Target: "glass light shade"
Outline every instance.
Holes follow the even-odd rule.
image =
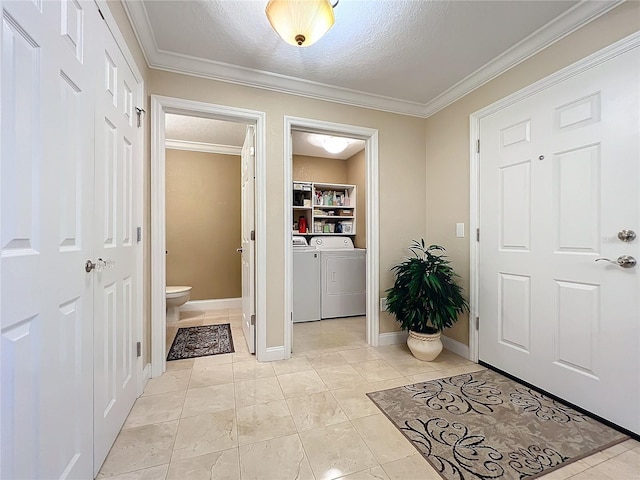
[[[332,6],[328,0],[269,0],[265,12],[270,23],[283,40],[292,45],[304,47],[310,46],[321,38],[333,25],[335,20]]]
[[[344,138],[338,137],[329,137],[324,140],[323,145],[322,145],[325,150],[330,153],[335,154],[339,153],[345,150],[349,144],[349,140]]]

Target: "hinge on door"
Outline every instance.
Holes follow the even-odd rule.
[[[252,156],[255,155],[255,149],[254,147],[250,147],[250,153],[248,153]]]
[[[140,243],[142,239],[142,227],[140,226],[139,225],[136,229],[136,234],[137,242]]]
[[[479,330],[479,316],[476,316],[475,321],[475,329],[478,330]]]
[[[252,314],[250,318],[250,322],[252,326],[255,326],[256,317],[255,314]]]
[[[476,239],[479,243],[480,237],[480,230],[481,229],[477,228],[476,233]]]
[[[480,139],[477,139],[477,145],[476,147],[477,153],[480,153]]]
[[[250,240],[255,241],[255,230],[252,230],[250,234]]]
[[[143,113],[147,113],[146,112],[144,109],[137,107],[135,107],[136,112],[137,116],[137,127],[141,127],[141,117]]]
[[[100,8],[98,8],[98,11],[102,19],[105,20],[105,18]]]
[[[137,357],[141,357],[141,342],[137,342],[136,345],[136,349]]]

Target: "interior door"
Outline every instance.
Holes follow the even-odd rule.
[[[242,327],[250,352],[255,354],[255,239],[251,237],[255,234],[255,131],[253,126],[248,126],[241,154],[242,170],[242,197],[241,201],[242,223],[241,231],[242,245],[241,251],[242,257]]]
[[[101,65],[101,81],[98,87],[95,112],[95,245],[95,255],[99,267],[94,273],[94,329],[94,437],[95,473],[97,473],[136,399],[137,372],[135,322],[136,303],[141,293],[136,291],[136,252],[137,246],[135,220],[136,205],[133,187],[136,183],[134,160],[140,147],[135,107],[141,102],[136,98],[137,82],[108,29],[102,28],[102,48],[99,54]]]
[[[632,262],[625,263],[623,255],[640,258],[639,240],[622,241],[617,234],[624,229],[640,232],[640,125],[639,116],[640,52],[635,48],[481,120],[480,205],[481,238],[479,260],[480,359],[634,432],[640,434],[640,377],[637,370],[640,363],[640,277]]]
[[[2,106],[1,209],[1,291],[2,391],[1,398],[2,438],[1,479],[93,478],[92,433],[93,277],[84,270],[84,261],[92,256],[93,224],[93,101],[97,52],[95,37],[102,21],[93,2],[2,2],[2,59],[1,100]]]

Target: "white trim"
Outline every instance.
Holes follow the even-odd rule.
[[[479,213],[479,170],[480,154],[476,152],[476,142],[480,137],[480,123],[482,119],[494,113],[530,96],[538,93],[567,79],[583,72],[632,49],[640,47],[640,32],[635,32],[627,37],[588,56],[534,83],[475,112],[470,115],[470,231],[475,232],[476,228],[480,228]],[[479,242],[470,241],[470,303],[469,346],[470,360],[477,362],[479,357],[479,336],[474,324],[473,319],[481,314],[478,309],[479,265]]]
[[[154,37],[144,3],[137,1],[123,3],[136,37],[141,45],[148,66],[155,69],[212,79],[219,81],[349,105],[424,118],[428,117],[552,44],[619,5],[623,0],[605,2],[582,1],[508,50],[486,64],[437,97],[426,103],[383,96],[259,70],[169,52],[159,49]]]
[[[265,362],[277,361],[286,359],[285,354],[285,346],[277,346],[275,347],[267,347],[265,353],[262,357],[260,361]]]
[[[180,307],[180,311],[214,310],[221,309],[233,309],[242,308],[242,298],[226,298],[224,299],[219,299],[197,300],[189,301]]]
[[[378,336],[378,346],[385,346],[406,343],[408,336],[408,331],[395,331],[397,332],[381,333]]]
[[[458,341],[444,335],[440,336],[444,348],[466,359],[470,359],[470,347]]]
[[[165,256],[165,148],[166,142],[164,117],[165,113],[188,115],[252,124],[256,126],[256,290],[256,359],[262,362],[267,355],[266,338],[266,117],[265,113],[256,111],[175,98],[151,95],[151,256],[150,261],[151,265],[152,363],[152,377],[160,376],[165,371],[165,337],[166,333],[165,298],[166,273]]]
[[[367,253],[366,258],[367,283],[366,292],[366,342],[372,346],[377,346],[379,338],[379,247],[378,142],[378,133],[376,129],[303,118],[284,115],[284,183],[285,193],[292,183],[292,130],[301,130],[308,132],[347,136],[351,138],[365,140],[366,183],[367,181],[366,202]],[[289,358],[291,353],[293,328],[292,318],[293,302],[291,293],[293,285],[292,238],[292,195],[285,194],[284,209],[284,305],[284,350],[285,358]]]
[[[182,140],[166,139],[165,144],[167,149],[181,150],[186,151],[192,151],[217,154],[232,155],[241,156],[242,147],[201,142]]]
[[[142,374],[138,377],[138,386],[137,397],[141,396],[145,389],[148,382],[151,378],[151,363],[147,363],[142,370]]]
[[[428,117],[434,114],[519,64],[575,31],[621,4],[624,0],[617,0],[609,2],[594,2],[582,1],[561,15],[528,36],[518,43],[460,81],[435,98],[425,104],[423,115]]]

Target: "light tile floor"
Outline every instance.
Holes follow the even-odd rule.
[[[290,360],[260,364],[248,353],[238,310],[184,312],[179,326],[231,323],[236,353],[169,362],[164,375],[149,382],[143,395],[137,400],[98,477],[113,480],[248,480],[329,479],[436,480],[441,478],[364,394],[368,392],[483,369],[479,366],[445,350],[435,362],[425,363],[413,358],[404,344],[372,348],[365,344],[365,321],[363,317],[298,324],[294,326],[294,353]],[[544,476],[544,480],[640,480],[640,443],[630,440]],[[167,331],[167,345],[171,344],[177,328]]]

